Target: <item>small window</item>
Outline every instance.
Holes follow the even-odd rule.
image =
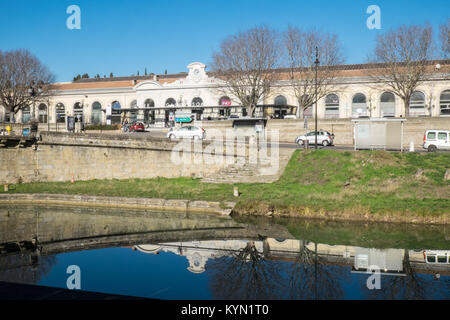
[[[447,261],[447,260],[446,256],[438,256],[437,259],[438,263],[446,263]]]
[[[439,132],[438,135],[438,139],[441,140],[447,140],[447,133],[443,132]]]
[[[435,140],[436,138],[436,132],[429,132],[427,136],[427,139],[430,140]]]
[[[436,257],[434,256],[427,256],[427,262],[431,263],[435,263],[436,261]]]

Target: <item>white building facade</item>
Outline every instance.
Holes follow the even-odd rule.
[[[139,120],[155,126],[168,126],[176,113],[190,114],[196,120],[211,120],[227,118],[231,116],[239,117],[246,116],[246,110],[234,96],[225,92],[221,80],[209,75],[203,63],[195,62],[187,66],[189,72],[172,75],[154,75],[150,76],[83,80],[71,83],[54,83],[54,93],[51,98],[45,101],[37,101],[34,105],[35,114],[40,123],[54,124],[59,123],[63,127],[69,117],[75,117],[76,121],[81,121],[86,124],[121,124],[126,118],[129,122]],[[387,88],[372,82],[370,78],[363,75],[364,65],[354,65],[344,71],[341,77],[337,79],[335,91],[320,99],[317,105],[318,118],[339,119],[365,117],[405,117],[405,107],[402,100]],[[436,69],[428,81],[421,83],[413,94],[409,108],[410,117],[450,117],[450,65],[449,68]],[[288,114],[295,114],[298,104],[292,88],[287,80],[281,80],[272,87],[271,95],[262,98],[254,116],[282,118]],[[27,106],[14,116],[17,123],[27,123],[31,118],[33,106]],[[0,122],[9,122],[12,116],[4,109],[0,107]],[[314,113],[314,105],[304,112],[305,117],[311,117]]]

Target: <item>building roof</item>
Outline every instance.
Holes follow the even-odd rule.
[[[185,79],[188,73],[179,73],[173,74],[137,76],[118,77],[81,79],[73,82],[59,83],[52,84],[53,89],[58,91],[69,90],[103,89],[114,88],[131,88],[140,82],[149,81],[156,81],[162,85],[165,84],[169,84],[181,79]],[[336,77],[341,78],[363,77],[368,76],[367,70],[372,69],[382,68],[386,65],[379,63],[377,64],[354,64],[334,66],[330,68],[337,72]],[[434,71],[440,74],[446,74],[450,73],[450,59],[446,60],[437,60],[429,61],[427,69],[428,73]],[[290,69],[288,68],[279,68],[273,70],[279,74],[278,80],[288,80]],[[218,75],[214,72],[207,72],[208,75],[213,77]],[[437,71],[434,69],[437,64],[441,64],[441,68]]]

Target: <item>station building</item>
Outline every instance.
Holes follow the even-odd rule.
[[[47,101],[36,101],[34,105],[34,114],[41,124],[47,124],[49,128],[59,124],[62,128],[70,115],[86,124],[120,124],[126,119],[130,122],[139,120],[156,127],[169,126],[175,113],[184,113],[192,115],[195,120],[214,120],[246,116],[246,110],[231,93],[227,94],[222,81],[207,71],[205,63],[195,62],[187,66],[188,72],[174,74],[84,79],[68,83],[54,83],[53,94]],[[319,100],[317,106],[318,119],[347,119],[365,117],[371,118],[390,117],[405,117],[405,107],[402,100],[381,83],[376,83],[367,74],[368,64],[344,65],[337,67],[339,73],[336,79],[335,91]],[[450,117],[450,60],[433,63],[428,70],[429,80],[420,84],[413,95],[409,107],[409,117]],[[279,80],[272,89],[270,96],[265,96],[260,102],[255,112],[255,117],[283,118],[287,115],[296,113],[298,103],[288,79],[288,70],[278,68]],[[31,119],[33,106],[26,106],[16,116],[16,123],[26,123]],[[8,122],[12,116],[0,106],[0,122]],[[314,106],[310,106],[304,113],[305,118],[312,117],[314,113]]]

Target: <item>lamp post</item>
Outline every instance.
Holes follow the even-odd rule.
[[[35,122],[36,118],[35,117],[35,97],[40,94],[42,93],[42,88],[41,84],[36,85],[34,82],[33,80],[28,90],[29,95],[33,98],[33,107],[31,117],[31,122]]]
[[[319,56],[318,52],[318,48],[316,45],[316,59],[314,63],[315,65],[315,149],[319,148],[318,147],[317,131],[317,121],[318,123],[317,116],[317,111],[318,93],[318,79],[317,81],[318,73],[318,66],[320,63],[318,56]]]

